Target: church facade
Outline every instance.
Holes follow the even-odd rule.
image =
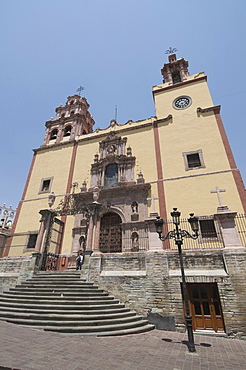
[[[184,258],[195,330],[246,333],[246,319],[238,289],[245,278],[245,245],[236,226],[235,219],[237,215],[246,213],[245,188],[239,171],[236,166],[220,115],[220,106],[214,106],[204,72],[189,75],[187,61],[172,54],[161,70],[164,82],[152,88],[156,116],[140,121],[129,121],[122,125],[113,120],[107,128],[93,131],[94,121],[89,111],[87,100],[79,95],[69,96],[65,105],[56,108],[56,117],[46,122],[46,130],[43,144],[34,153],[23,195],[18,207],[11,238],[7,241],[3,256],[10,258],[40,253],[41,257],[39,264],[42,268],[75,269],[75,258],[81,250],[85,255],[84,275],[113,293],[131,307],[151,319],[160,321],[164,328],[184,329],[182,299],[177,251],[172,241],[161,242],[155,230],[154,221],[158,215],[168,221],[171,210],[176,206],[186,219],[192,211],[199,218],[199,237],[194,243],[185,245]],[[172,228],[172,224],[165,222],[164,233]],[[235,270],[236,264],[240,264],[240,270]]]

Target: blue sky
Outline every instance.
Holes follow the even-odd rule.
[[[246,178],[245,148],[246,126],[245,112],[246,100],[246,75],[245,71],[246,49],[246,2],[242,0],[217,0],[211,1],[189,0],[185,1],[144,0],[0,0],[1,9],[0,20],[0,39],[1,47],[0,70],[0,125],[1,129],[0,154],[1,161],[0,204],[17,206],[22,193],[32,157],[32,148],[38,148],[42,143],[45,130],[45,122],[55,115],[55,108],[66,101],[67,96],[74,94],[80,85],[85,87],[83,93],[90,105],[90,111],[96,122],[95,127],[107,127],[115,112],[115,104],[118,108],[118,123],[125,123],[128,119],[136,120],[143,119],[155,115],[151,87],[162,82],[160,70],[167,59],[165,52],[170,46],[178,49],[177,56],[188,60],[190,74],[205,71],[210,89],[215,105],[222,105],[221,114],[236,161],[245,182]]]

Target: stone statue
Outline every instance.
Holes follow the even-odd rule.
[[[94,203],[99,203],[97,202],[99,198],[99,188],[97,187],[96,186],[93,190],[93,195]]]
[[[50,210],[53,205],[55,201],[56,197],[54,194],[54,192],[53,192],[49,195],[48,199],[48,203]]]

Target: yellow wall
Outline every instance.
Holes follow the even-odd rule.
[[[171,212],[173,207],[177,207],[185,218],[191,211],[200,216],[215,214],[219,203],[216,195],[209,192],[217,187],[227,190],[221,196],[224,204],[228,206],[232,211],[243,212],[241,203],[225,151],[213,111],[203,114],[197,114],[197,107],[205,108],[212,107],[213,103],[205,80],[197,81],[195,75],[189,77],[190,84],[184,84],[165,90],[166,84],[154,87],[154,91],[165,89],[155,93],[156,114],[158,119],[164,118],[171,114],[173,119],[164,123],[158,123],[158,128],[167,212]],[[143,121],[133,122],[122,125],[117,124],[90,134],[79,137],[72,182],[79,183],[78,193],[84,180],[88,183],[86,188],[90,187],[90,174],[91,166],[94,162],[94,155],[99,153],[99,143],[107,137],[112,130],[116,135],[127,138],[126,147],[130,146],[132,150],[132,155],[136,157],[136,166],[134,172],[135,181],[137,181],[137,174],[141,171],[146,182],[151,182],[151,190],[149,195],[158,196],[157,187],[157,173],[153,125],[147,125],[157,119],[153,117]],[[49,193],[38,194],[42,178],[53,177],[52,188],[57,197],[54,207],[55,209],[62,198],[58,196],[66,193],[67,184],[74,144],[68,142],[63,145],[54,147],[50,146],[37,152],[36,158],[25,198],[26,202],[23,202],[15,233],[25,233],[38,230],[40,226],[40,218],[39,211],[48,207],[47,200]],[[186,171],[182,152],[202,150],[205,167]],[[65,225],[62,253],[67,254],[71,252],[72,240],[72,230],[74,226],[74,216],[68,216]],[[187,95],[191,97],[192,103],[190,107],[178,110],[173,108],[172,104],[175,98],[182,95]],[[21,255],[26,236],[22,234],[14,236],[12,244],[16,246],[10,250],[10,255]],[[152,206],[149,200],[148,205],[148,213],[152,212]],[[155,201],[155,209],[159,212],[158,201]]]
[[[221,195],[224,205],[228,205],[232,211],[244,212],[242,206],[237,190],[232,173],[228,171],[230,167],[214,114],[212,111],[204,114],[197,114],[197,108],[200,107],[204,108],[213,106],[206,81],[202,80],[191,85],[184,85],[178,88],[160,92],[155,99],[156,103],[156,110],[160,116],[158,118],[167,116],[170,114],[174,117],[170,123],[159,124],[159,133],[164,180],[171,180],[164,182],[167,211],[171,211],[173,207],[178,207],[181,212],[194,212],[198,215],[214,214],[219,204],[216,194],[210,194],[210,190],[214,190],[218,186],[227,191]],[[186,170],[182,153],[195,151],[202,150],[205,168],[194,169]],[[186,95],[191,97],[192,103],[190,107],[178,110],[172,107],[172,103],[174,99],[182,95]],[[219,171],[226,171],[225,173],[213,174]],[[193,177],[197,175],[204,175],[199,177]]]

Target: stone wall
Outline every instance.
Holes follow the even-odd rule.
[[[181,277],[178,251],[169,251],[126,254],[94,254],[90,257],[89,270],[89,279],[99,284],[100,288],[110,292],[128,307],[135,310],[140,314],[146,317],[161,320],[160,328],[165,329],[174,328],[180,331],[185,331],[183,305],[181,291]],[[188,283],[217,283],[224,318],[226,334],[246,337],[246,315],[245,311],[246,303],[245,293],[246,289],[246,247],[237,249],[209,250],[198,252],[184,251],[183,254],[186,279]]]
[[[33,253],[32,256],[20,257],[6,257],[0,258],[0,294],[3,290],[7,290],[12,287],[13,287],[17,284],[19,284],[26,279],[32,276],[36,268],[38,261],[39,253]]]

